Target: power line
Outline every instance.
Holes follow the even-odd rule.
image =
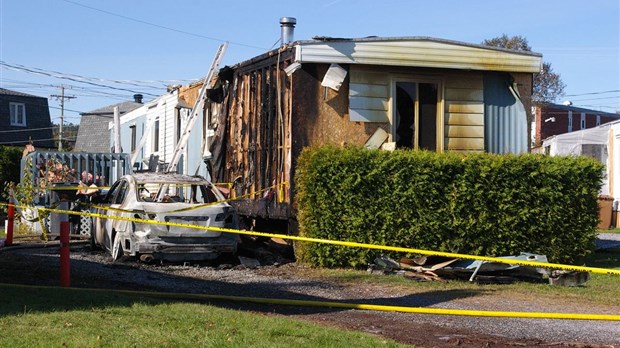
[[[59,140],[58,145],[58,151],[62,151],[62,146],[64,115],[64,105],[65,99],[69,99],[68,100],[76,98],[75,96],[69,96],[65,95],[65,87],[66,86],[62,85],[60,86],[61,94],[59,95],[52,95],[49,97],[54,97],[60,100],[60,107],[61,111],[58,136]]]
[[[567,97],[579,96],[588,95],[595,95],[600,94],[613,93],[620,92],[620,90],[609,90],[611,91],[594,92],[578,94],[566,95],[564,96]]]
[[[53,129],[57,128],[55,126],[53,127],[34,128],[21,129],[17,130],[8,130],[0,131],[0,133],[6,133],[21,132],[25,132],[41,130]]]
[[[124,88],[110,86],[92,82],[83,80],[82,78],[76,78],[66,75],[68,74],[57,75],[57,73],[52,72],[41,69],[33,68],[29,68],[22,65],[16,64],[10,64],[4,61],[0,61],[0,65],[14,70],[21,71],[34,74],[42,75],[56,78],[70,80],[75,82],[87,84],[100,87],[123,91],[130,92],[134,94],[139,94],[148,95],[153,97],[157,97],[158,95],[153,94],[145,92],[140,92]]]
[[[143,24],[183,34],[201,38],[221,42],[219,43],[228,42],[233,45],[241,46],[263,50],[267,50],[266,48],[225,40],[213,37],[206,36],[177,29],[138,19],[112,12],[93,7],[69,0],[62,0],[68,3],[86,8],[103,13],[121,18]]]
[[[4,142],[0,142],[0,145],[15,144],[26,143],[30,143],[31,141],[31,140],[17,140],[16,141]],[[58,140],[55,138],[49,138],[47,139],[38,139],[32,140],[33,141],[36,143],[36,142],[53,141]],[[67,141],[74,141],[78,138],[76,137],[70,137],[65,139]]]
[[[35,70],[46,73],[50,73],[63,75],[74,78],[80,81],[86,80],[87,81],[92,81],[106,83],[110,83],[131,85],[143,88],[161,88],[161,86],[156,87],[154,86],[148,86],[151,84],[155,84],[155,83],[164,85],[170,83],[175,83],[189,81],[195,81],[193,80],[182,80],[177,79],[173,80],[125,80],[107,79],[95,77],[91,77],[75,74],[65,73],[56,71],[33,67],[28,67],[18,64],[12,63],[18,66]]]
[[[585,107],[596,108],[607,108],[615,111],[615,112],[619,111],[620,107],[620,106],[614,106],[616,107],[601,105],[590,105],[582,104],[581,106]]]
[[[618,96],[609,97],[593,98],[581,99],[571,100],[571,102],[585,101],[596,100],[604,100],[615,99],[619,99],[620,101],[620,95]]]

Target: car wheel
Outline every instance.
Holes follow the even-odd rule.
[[[118,233],[115,233],[113,241],[111,251],[111,255],[113,260],[115,261],[120,260],[124,253],[122,247],[121,243],[121,239]]]

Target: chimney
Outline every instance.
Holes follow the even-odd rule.
[[[294,41],[294,30],[296,23],[296,18],[292,17],[283,17],[280,19],[281,29],[281,45],[285,45],[290,43]]]
[[[137,103],[142,103],[143,95],[141,94],[134,94],[133,97],[134,97],[134,101]]]

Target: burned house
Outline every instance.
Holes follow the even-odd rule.
[[[327,145],[354,145],[387,149],[400,148],[468,152],[521,153],[529,149],[526,110],[530,110],[533,74],[541,70],[541,54],[496,48],[426,37],[371,37],[356,39],[320,37],[305,41],[292,41],[292,32],[295,22],[294,18],[282,18],[282,47],[220,71],[217,87],[210,91],[205,123],[212,136],[208,139],[214,182],[232,183],[231,195],[241,215],[255,221],[283,221],[288,228],[295,228],[293,196],[296,161],[303,147]]]

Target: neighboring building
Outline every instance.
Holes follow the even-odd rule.
[[[115,107],[119,107],[119,114],[123,115],[142,106],[142,94],[134,94],[134,101],[127,101],[97,109],[89,112],[81,113],[81,118],[78,132],[75,144],[74,151],[101,153],[107,153],[112,152],[111,143],[108,136],[109,127],[109,123],[113,121]]]
[[[211,92],[206,118],[208,127],[215,135],[208,140],[214,181],[233,184],[232,197],[246,197],[233,201],[244,218],[278,220],[288,223],[288,228],[295,229],[293,202],[294,186],[293,177],[298,156],[304,147],[330,144],[340,146],[346,144],[372,147],[424,149],[434,151],[521,153],[529,150],[528,128],[526,111],[531,109],[533,73],[540,72],[542,56],[537,53],[510,50],[425,37],[338,39],[322,37],[313,40],[292,42],[285,37],[292,37],[290,22],[285,18],[283,24],[283,46],[279,48],[220,71],[218,87]]]
[[[0,88],[0,145],[14,146],[23,147],[31,141],[36,148],[54,148],[55,145],[53,137],[52,125],[47,98],[27,94],[6,89]]]
[[[152,155],[158,162],[157,170],[164,170],[171,158],[175,147],[186,124],[192,107],[185,99],[179,98],[179,88],[170,88],[169,92],[121,116],[120,123],[121,146],[124,152],[132,154],[137,149],[135,162],[131,164],[135,170],[146,170]],[[202,161],[199,152],[202,134],[202,123],[200,119],[193,127],[198,131],[192,132],[182,158],[177,167],[177,172],[185,174],[195,174],[196,168]],[[111,122],[108,127],[110,144],[113,144],[114,130]],[[144,136],[142,147],[140,147],[140,142]],[[181,89],[194,89],[189,86]],[[201,174],[205,174],[205,170],[201,170]]]
[[[535,105],[533,114],[532,137],[534,147],[540,146],[545,139],[557,135],[596,127],[620,119],[620,114],[606,112],[576,107],[569,105],[562,105],[547,103]]]
[[[552,156],[562,155],[567,156],[587,156],[597,160],[606,166],[605,175],[603,178],[600,194],[605,197],[608,196],[613,197],[615,210],[619,210],[620,198],[620,120],[616,120],[596,127],[566,133],[553,136],[543,140],[542,146],[539,151]],[[620,214],[616,214],[616,219],[611,221],[611,225],[620,226]],[[610,224],[603,221],[599,228],[608,228]]]

